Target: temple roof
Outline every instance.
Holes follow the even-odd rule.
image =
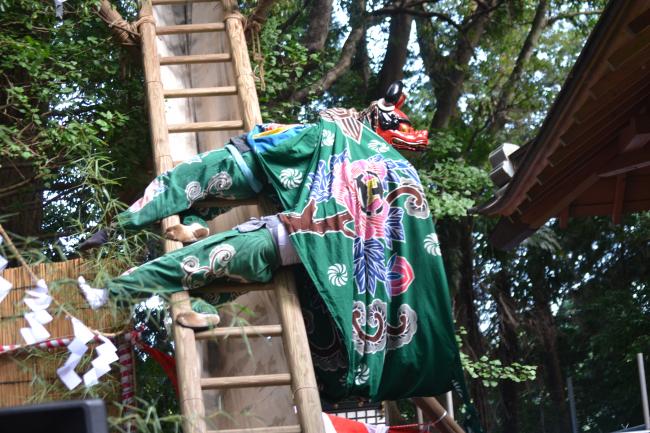
[[[610,0],[546,117],[538,135],[525,146],[505,152],[500,148],[501,160],[511,172],[498,167],[505,175],[507,183],[501,181],[501,188],[490,201],[474,209],[477,213],[501,217],[490,238],[496,248],[510,248],[518,244],[553,217],[559,217],[562,226],[571,217],[606,215],[619,223],[623,214],[650,209],[650,131],[650,2],[643,0]]]

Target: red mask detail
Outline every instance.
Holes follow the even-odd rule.
[[[403,94],[394,110],[387,114],[395,119],[398,123],[396,128],[386,129],[382,129],[381,122],[376,122],[374,131],[395,148],[400,150],[421,151],[425,151],[428,144],[428,130],[415,130],[412,126],[408,118],[398,107],[403,105],[405,97]]]

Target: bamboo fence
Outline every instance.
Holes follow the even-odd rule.
[[[57,378],[56,371],[63,363],[68,355],[64,347],[51,349],[34,349],[0,354],[0,407],[5,407],[39,402],[81,397],[79,393],[69,393]],[[83,262],[79,259],[62,262],[36,265],[31,267],[34,273],[47,282],[52,296],[70,312],[90,328],[106,332],[117,331],[116,327],[125,322],[125,317],[107,308],[92,311],[77,288],[76,279],[80,272]],[[14,287],[0,305],[0,345],[24,344],[19,328],[29,326],[22,315],[28,310],[22,301],[26,290],[32,289],[34,285],[29,273],[24,268],[10,268],[4,270],[3,277],[12,283]],[[51,338],[64,338],[72,336],[71,322],[53,303],[49,310],[55,320],[45,326],[51,334]],[[115,383],[114,390],[110,390],[108,399],[119,401],[119,380],[108,380]],[[88,367],[86,362],[82,362],[78,372],[83,373]]]

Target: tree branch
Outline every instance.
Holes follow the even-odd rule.
[[[588,11],[578,11],[569,13],[559,14],[553,17],[547,19],[546,26],[552,26],[556,22],[561,20],[574,18],[583,15],[598,15],[602,14],[603,10],[590,10]]]
[[[486,12],[486,10],[492,11],[504,2],[500,0],[490,0],[487,5],[483,2],[479,7],[463,20],[463,31],[458,33],[453,52],[442,59],[443,63],[437,68],[441,74],[441,77],[430,76],[431,81],[439,84],[434,87],[436,99],[436,110],[430,124],[430,129],[434,130],[447,127],[452,118],[457,117],[457,104],[462,92],[467,74],[468,63],[474,54],[475,48],[483,36],[486,28],[492,17],[492,13]]]
[[[29,184],[36,179],[36,176],[32,176],[23,180],[6,187],[0,189],[0,198],[10,195],[21,189],[25,185]]]
[[[259,0],[257,5],[253,11],[249,16],[247,22],[246,29],[253,28],[259,32],[261,28],[264,24],[268,18],[270,10],[277,0]]]
[[[409,3],[401,7],[385,7],[371,12],[371,15],[376,16],[406,14],[426,18],[435,18],[450,25],[460,32],[463,32],[463,26],[455,21],[449,16],[445,14],[437,12],[430,12],[420,9],[412,9],[413,5]],[[427,2],[417,2],[415,3],[422,4]]]
[[[475,0],[480,9],[471,14],[463,25],[463,29],[467,29],[472,26],[477,19],[481,18],[485,15],[489,14],[503,5],[507,0],[499,0],[493,3],[488,4],[483,1]]]
[[[546,14],[549,6],[548,0],[539,0],[531,27],[521,48],[512,71],[507,80],[502,87],[499,96],[493,115],[489,121],[489,131],[492,135],[502,129],[505,124],[507,115],[513,100],[515,89],[517,85],[521,80],[525,67],[539,41],[543,30],[547,24]]]
[[[445,64],[443,56],[436,48],[435,40],[438,33],[431,20],[420,17],[416,17],[416,34],[419,47],[425,70],[431,81],[434,91],[440,84],[439,78],[442,76],[441,71]]]
[[[283,24],[279,27],[282,32],[287,32],[290,27],[295,23],[296,19],[302,15],[305,11],[310,2],[307,0],[303,0],[301,9],[299,8],[289,16]]]
[[[356,53],[359,42],[362,40],[365,33],[367,19],[362,18],[357,26],[351,30],[341,50],[341,55],[338,61],[332,69],[327,72],[324,76],[309,86],[294,92],[290,99],[294,102],[304,102],[309,95],[322,93],[330,88],[336,80],[349,70],[353,59]]]
[[[100,0],[97,15],[108,25],[113,37],[117,42],[126,47],[133,52],[138,52],[135,48],[139,46],[140,39],[138,31],[134,24],[127,22],[115,8],[109,0]]]

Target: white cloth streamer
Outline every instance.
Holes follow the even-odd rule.
[[[103,336],[98,337],[103,343],[95,348],[97,356],[91,363],[93,367],[83,376],[84,383],[86,387],[90,387],[98,383],[98,379],[109,372],[111,369],[110,364],[118,360],[117,349],[110,340]]]
[[[78,286],[82,292],[86,300],[90,306],[93,310],[97,309],[105,305],[108,300],[108,291],[105,289],[101,289],[93,288],[88,284],[83,276],[78,276]]]
[[[24,314],[24,318],[28,323],[30,327],[20,328],[20,333],[27,344],[33,344],[47,340],[51,335],[43,325],[52,321],[52,316],[46,311],[52,302],[52,298],[48,293],[48,287],[43,279],[37,281],[36,286],[31,290],[25,292],[26,295],[23,301],[31,311]]]
[[[1,276],[5,268],[7,267],[8,263],[7,259],[4,256],[0,255],[0,302],[2,302],[12,288],[14,286],[9,281],[5,279]],[[2,244],[4,239],[0,235],[0,244]]]
[[[57,374],[61,380],[66,386],[70,390],[74,389],[78,385],[82,382],[81,378],[74,370],[81,360],[82,356],[72,352],[66,361],[63,366],[57,369]]]
[[[13,287],[12,283],[0,276],[0,301],[1,303],[8,294]],[[3,257],[1,256],[0,256],[1,259]]]

